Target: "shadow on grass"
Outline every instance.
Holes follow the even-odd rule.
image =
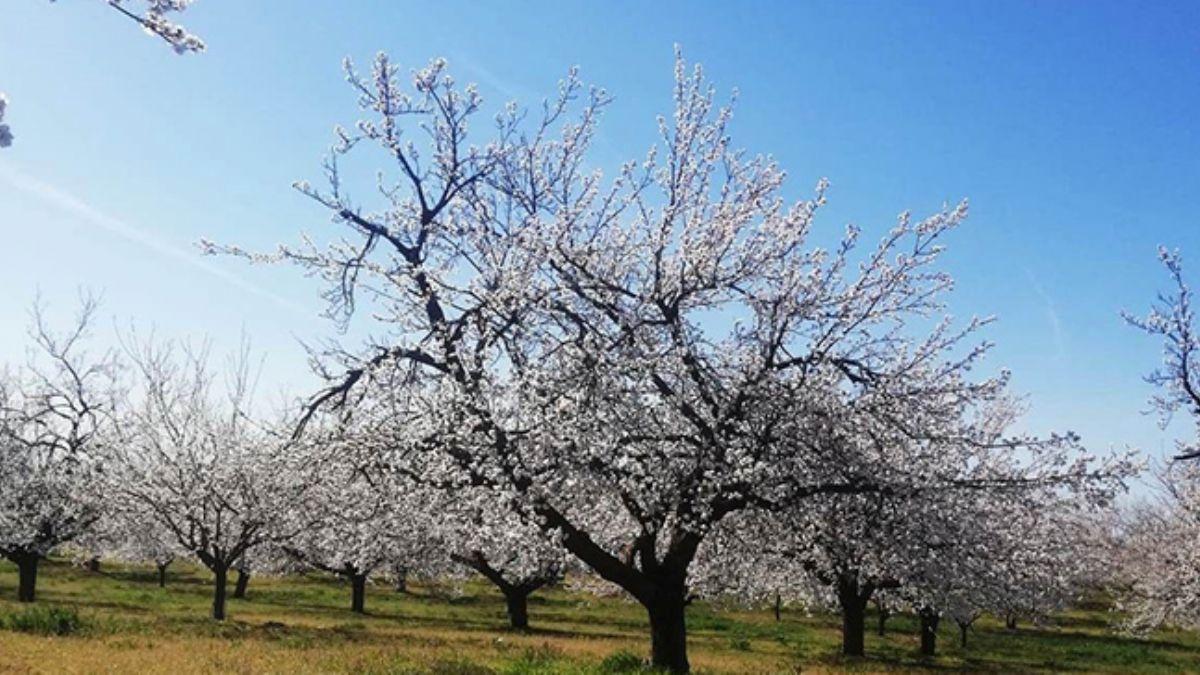
[[[1014,633],[1024,637],[1053,642],[1081,642],[1122,647],[1122,648],[1135,647],[1187,651],[1194,652],[1200,657],[1200,645],[1188,645],[1180,642],[1161,639],[1150,639],[1107,633],[1090,633],[1074,631],[1060,631],[1042,628],[1035,629],[1020,629]]]

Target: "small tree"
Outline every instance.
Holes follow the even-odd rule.
[[[1200,468],[1190,462],[1172,464],[1157,471],[1159,489],[1153,500],[1130,508],[1125,515],[1117,537],[1114,585],[1119,607],[1127,616],[1122,625],[1129,632],[1142,634],[1165,625],[1188,629],[1200,628],[1200,577],[1196,572],[1200,567]]]
[[[1101,557],[1103,542],[1096,540],[1090,520],[1097,513],[1111,508],[1116,490],[1093,489],[1084,494],[1057,486],[1043,486],[1026,491],[968,494],[948,511],[948,521],[936,527],[935,542],[911,562],[904,584],[897,593],[916,611],[930,634],[922,640],[922,654],[932,656],[936,647],[936,623],[942,617],[949,617],[958,628],[960,647],[967,647],[969,629],[987,611],[1004,617],[1019,608],[1025,616],[1041,616],[1062,608],[1080,596],[1097,573],[1097,564],[1109,565],[1112,560]]]
[[[756,588],[759,595],[781,590],[795,598],[811,598],[837,608],[842,616],[842,653],[851,656],[864,655],[866,608],[876,593],[886,590],[920,608],[953,610],[956,621],[992,607],[993,599],[1013,593],[1063,598],[1079,566],[1082,537],[1068,526],[1086,509],[1107,506],[1135,469],[1128,456],[1116,455],[1100,460],[1076,445],[1071,436],[1051,436],[1043,440],[1006,433],[1020,411],[1005,396],[960,407],[947,399],[934,418],[917,410],[903,416],[914,436],[845,415],[850,427],[828,435],[826,445],[840,448],[846,472],[888,470],[887,489],[869,493],[821,495],[787,509],[745,512],[726,521],[720,539],[725,557],[741,561],[723,581],[734,588]],[[958,427],[949,435],[944,414],[958,417]]]
[[[25,367],[0,373],[0,553],[18,566],[19,575],[18,599],[22,602],[34,602],[39,561],[57,547],[81,537],[100,518],[102,495],[98,482],[105,459],[117,393],[117,364],[112,354],[89,355],[84,348],[97,305],[93,299],[85,298],[71,330],[59,334],[49,329],[38,306],[34,308],[32,337],[36,347]]]
[[[466,489],[459,490],[443,499],[445,519],[439,529],[453,560],[471,569],[496,586],[505,598],[507,614],[511,628],[519,630],[528,628],[528,597],[536,591],[561,580],[567,568],[567,552],[538,528],[523,522],[517,514],[496,508],[494,497],[485,491]]]
[[[307,522],[295,528],[298,534],[282,549],[301,565],[339,576],[351,583],[351,612],[365,613],[366,586],[369,578],[389,565],[402,560],[408,570],[421,564],[406,555],[414,538],[432,539],[433,535],[428,525],[428,500],[422,497],[427,492],[377,474],[372,477],[357,468],[349,456],[337,457],[335,452],[322,451],[316,456],[310,455],[309,466],[302,470],[321,474],[308,478],[314,487],[306,503],[307,510],[291,514]],[[324,443],[310,443],[310,447],[319,448]]]
[[[154,565],[156,572],[158,585],[165,588],[168,568],[179,557],[187,553],[181,549],[174,535],[156,520],[145,518],[145,514],[139,509],[131,509],[121,499],[109,499],[106,504],[105,512],[94,531],[87,538],[86,550],[131,563]],[[117,490],[106,490],[106,494],[116,494]]]
[[[250,406],[251,380],[245,352],[231,369],[224,397],[218,397],[206,351],[135,342],[127,349],[139,375],[137,396],[122,419],[121,459],[112,478],[114,494],[126,502],[126,508],[170,532],[180,547],[196,556],[214,575],[213,619],[224,620],[228,571],[256,547],[286,542],[297,532],[284,515],[301,504],[308,486],[297,482],[288,467],[287,442],[253,419]]]

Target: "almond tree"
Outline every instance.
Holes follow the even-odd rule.
[[[1160,488],[1154,500],[1131,508],[1122,523],[1116,560],[1115,587],[1119,608],[1128,615],[1122,626],[1130,632],[1142,634],[1165,625],[1188,629],[1200,628],[1200,524],[1200,469],[1191,463],[1174,463],[1158,470],[1156,475]]]
[[[306,478],[313,486],[304,510],[293,512],[292,517],[302,520],[295,528],[297,535],[283,546],[283,551],[304,566],[342,577],[351,583],[351,611],[364,614],[366,587],[369,579],[403,558],[410,569],[419,568],[421,561],[409,559],[405,554],[414,548],[410,541],[435,538],[432,520],[438,517],[430,508],[429,491],[358,470],[354,464],[325,457],[327,451],[322,447],[321,457],[310,457],[310,465],[301,470],[321,475]]]
[[[932,657],[936,648],[936,627],[941,616],[949,617],[958,627],[961,647],[966,648],[969,629],[984,612],[1008,618],[1015,611],[1025,616],[1042,616],[1065,607],[1088,589],[1085,582],[1093,578],[1101,549],[1086,521],[1092,512],[1112,507],[1108,498],[1097,502],[1045,493],[1032,499],[1008,493],[991,496],[981,496],[960,506],[959,515],[971,515],[968,525],[943,529],[943,545],[931,547],[914,568],[897,593],[922,619],[922,654]]]
[[[318,496],[309,501],[320,515],[306,517],[318,524],[303,531],[287,550],[297,559],[313,567],[349,578],[355,590],[351,609],[362,612],[361,595],[368,575],[386,566],[402,566],[405,578],[411,571],[426,577],[453,575],[465,566],[495,585],[505,598],[511,626],[517,629],[528,628],[528,597],[537,590],[560,579],[566,567],[566,552],[536,527],[508,508],[489,490],[458,484],[421,481],[423,473],[413,468],[422,461],[400,442],[384,441],[382,447],[374,447],[381,437],[380,429],[396,429],[396,420],[405,418],[394,397],[384,397],[371,403],[362,402],[354,418],[324,419],[321,429],[308,428],[306,447],[319,448],[306,463],[318,477]]]
[[[170,532],[182,549],[196,556],[214,575],[213,619],[224,620],[228,570],[256,547],[287,542],[295,533],[295,526],[284,527],[284,514],[302,504],[308,485],[294,481],[287,464],[289,443],[252,417],[250,372],[244,354],[229,371],[225,392],[213,385],[217,373],[209,365],[206,351],[135,341],[127,349],[137,370],[138,387],[122,419],[119,459],[109,477],[111,494],[125,503],[124,507]]]
[[[294,535],[281,537],[247,549],[230,567],[237,572],[232,598],[241,600],[246,598],[250,581],[253,576],[259,574],[280,574],[293,571],[292,559],[283,549],[279,541],[289,541]],[[296,533],[297,529],[291,529],[280,520],[276,523],[273,529],[277,532]],[[275,471],[283,470],[277,465]],[[302,508],[294,504],[292,508]]]
[[[39,308],[34,307],[32,338],[35,346],[25,366],[0,372],[0,553],[19,567],[18,601],[34,602],[39,561],[56,548],[80,538],[101,516],[103,494],[98,486],[110,438],[111,423],[118,392],[118,368],[112,353],[88,354],[85,345],[97,306],[95,300],[85,297],[71,330],[59,333],[49,328]]]
[[[495,496],[484,491],[467,489],[443,497],[437,510],[444,517],[439,532],[453,560],[471,569],[494,585],[505,598],[507,614],[511,628],[522,630],[528,628],[528,597],[536,591],[561,580],[568,567],[567,552],[538,528],[525,523],[518,515],[497,508]]]
[[[1161,488],[1157,503],[1143,505],[1131,511],[1120,532],[1118,588],[1121,604],[1130,614],[1126,627],[1139,633],[1164,624],[1192,627],[1200,624],[1200,591],[1194,582],[1200,559],[1198,520],[1200,512],[1200,475],[1193,466],[1169,465],[1156,474]],[[1193,460],[1200,457],[1200,335],[1196,331],[1192,289],[1185,281],[1181,253],[1160,247],[1158,255],[1171,277],[1173,290],[1158,295],[1158,301],[1144,318],[1123,313],[1127,322],[1163,340],[1163,365],[1145,378],[1160,389],[1151,401],[1165,425],[1182,409],[1196,426],[1191,440],[1178,439],[1176,460]]]
[[[134,564],[152,564],[156,569],[158,586],[165,588],[168,568],[175,560],[187,553],[181,549],[172,533],[164,528],[155,520],[146,518],[140,509],[131,509],[121,500],[106,500],[104,513],[97,525],[85,538],[85,549],[94,555],[101,555]]]
[[[787,204],[782,195],[784,174],[770,159],[745,155],[728,140],[729,108],[719,108],[700,71],[677,60],[673,115],[659,120],[661,141],[642,159],[624,164],[610,183],[589,166],[586,152],[609,97],[600,89],[584,90],[574,71],[535,115],[511,104],[498,115],[489,138],[474,140],[481,100],[474,88],[456,86],[441,59],[414,73],[408,91],[396,66],[380,54],[369,77],[347,70],[363,109],[373,117],[342,129],[326,167],[328,189],[298,182],[298,189],[328,211],[340,235],[327,244],[311,238],[263,256],[205,242],[206,248],[266,262],[288,261],[327,281],[328,314],[344,327],[364,304],[383,332],[357,350],[332,343],[313,357],[329,384],[309,406],[351,412],[374,389],[400,388],[408,411],[386,433],[423,460],[412,462],[424,481],[484,487],[525,513],[599,576],[625,590],[648,610],[653,664],[679,672],[687,671],[685,611],[689,568],[706,536],[726,517],[746,508],[778,509],[818,495],[885,491],[890,472],[839,466],[840,450],[822,445],[819,430],[842,421],[845,394],[873,392],[874,405],[853,409],[866,423],[905,428],[903,413],[935,408],[948,398],[990,397],[1005,379],[968,377],[987,345],[969,345],[982,320],[960,326],[939,317],[952,279],[935,269],[944,236],[966,218],[965,202],[918,221],[904,214],[873,248],[858,250],[859,229],[851,226],[831,251],[812,243],[815,213],[825,201],[823,180],[811,200]],[[373,145],[390,164],[372,206],[351,201],[339,167]],[[915,437],[947,429],[904,429]],[[614,504],[597,518],[594,504]]]
[[[1084,511],[1107,506],[1136,468],[1127,456],[1093,458],[1069,437],[1051,437],[1044,442],[1005,433],[1017,410],[1002,398],[968,419],[959,442],[929,444],[879,429],[861,428],[830,442],[846,446],[857,465],[882,467],[890,455],[897,475],[888,478],[889,490],[863,494],[825,495],[773,513],[747,512],[724,523],[725,557],[743,562],[723,579],[737,588],[779,593],[804,601],[816,600],[839,610],[843,619],[843,654],[863,656],[866,606],[881,591],[909,600],[916,608],[951,612],[962,627],[1009,595],[1067,598],[1065,584],[1080,577],[1071,571],[1082,569],[1084,536],[1075,524]],[[929,423],[909,416],[909,424],[925,425]],[[954,408],[948,400],[943,411]]]

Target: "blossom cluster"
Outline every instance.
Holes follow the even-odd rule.
[[[8,99],[4,93],[0,91],[0,148],[10,147],[14,139],[10,126],[7,124],[3,124],[8,104]]]

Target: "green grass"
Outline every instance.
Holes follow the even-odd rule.
[[[207,618],[211,599],[210,575],[194,566],[173,565],[167,589],[158,589],[154,570],[106,565],[98,575],[59,561],[47,561],[39,576],[38,602],[32,606],[15,603],[17,574],[11,565],[0,562],[0,672],[114,672],[169,673],[347,672],[388,674],[531,675],[646,673],[647,631],[643,610],[631,603],[552,589],[531,597],[531,630],[519,633],[506,629],[503,599],[484,584],[470,584],[465,595],[448,600],[440,589],[415,586],[411,595],[397,594],[385,585],[369,586],[366,617],[348,611],[350,586],[320,576],[253,579],[247,600],[229,600],[229,620],[220,624]],[[746,611],[697,603],[688,610],[691,663],[701,673],[893,672],[961,671],[1002,673],[1031,672],[1168,673],[1200,671],[1200,635],[1167,631],[1138,640],[1111,631],[1112,616],[1097,607],[1062,614],[1049,625],[1006,631],[999,622],[984,617],[970,633],[968,648],[959,648],[954,623],[943,622],[938,658],[923,661],[917,654],[916,621],[904,615],[891,618],[887,636],[867,635],[867,658],[845,660],[838,655],[840,625],[837,616],[788,612],[777,623],[769,611]]]
[[[13,631],[38,634],[64,636],[79,632],[81,622],[78,614],[73,608],[42,605],[33,605],[0,617],[0,627]]]

